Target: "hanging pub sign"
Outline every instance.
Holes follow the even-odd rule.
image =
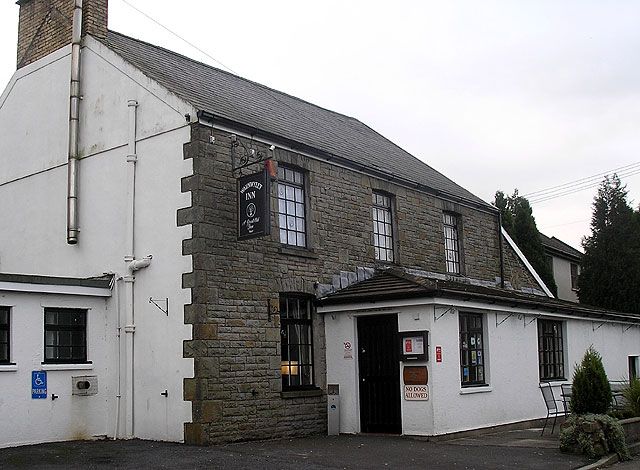
[[[270,190],[269,179],[266,169],[259,172],[244,176],[238,177],[237,182],[238,204],[238,240],[248,239],[268,235],[270,234],[270,209],[269,205],[270,199]]]

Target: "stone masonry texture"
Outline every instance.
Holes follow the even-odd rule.
[[[17,58],[17,68],[23,67],[71,43],[74,0],[22,0],[17,3],[20,5],[18,35]],[[83,34],[89,34],[101,38],[106,37],[107,27],[107,16],[108,0],[83,0]]]
[[[497,217],[493,214],[446,201],[293,152],[276,148],[273,158],[281,164],[292,165],[304,171],[306,179],[308,249],[294,249],[281,246],[277,224],[276,183],[271,186],[271,236],[242,241],[237,241],[236,177],[231,170],[231,143],[228,132],[216,131],[197,123],[192,125],[192,139],[184,147],[184,158],[193,160],[193,175],[182,180],[182,192],[191,192],[192,206],[177,211],[178,225],[192,224],[192,238],[184,241],[183,254],[192,256],[194,271],[183,276],[183,287],[192,289],[192,304],[184,306],[185,323],[193,325],[193,339],[184,342],[184,356],[194,359],[195,376],[184,380],[184,399],[192,402],[193,421],[185,424],[185,442],[200,444],[316,434],[326,432],[326,382],[324,324],[320,314],[313,317],[315,381],[318,391],[282,392],[280,369],[280,324],[278,315],[268,316],[268,305],[278,305],[279,293],[303,293],[315,295],[318,284],[331,284],[334,275],[376,266],[372,244],[373,225],[371,211],[372,190],[384,191],[393,196],[397,241],[396,252],[398,265],[440,273],[445,272],[442,210],[453,211],[460,215],[464,276],[494,282],[500,275]],[[515,259],[509,258],[513,287],[536,287],[535,282]],[[268,154],[267,146],[244,140],[245,144]],[[248,173],[260,170],[259,164],[243,172]]]
[[[184,356],[194,358],[195,377],[184,380],[184,399],[192,402],[193,422],[185,424],[185,441],[194,444],[308,435],[326,432],[325,341],[323,319],[316,314],[313,320],[315,379],[318,391],[282,393],[280,370],[280,325],[278,315],[268,316],[268,302],[276,302],[281,292],[315,294],[318,284],[330,284],[334,275],[376,265],[372,243],[371,195],[373,190],[384,191],[393,197],[396,228],[396,261],[401,266],[445,273],[442,210],[455,211],[460,217],[464,273],[467,277],[495,282],[500,273],[497,215],[443,200],[290,151],[275,149],[274,158],[279,164],[290,165],[302,170],[306,178],[308,248],[302,249],[286,248],[279,243],[276,184],[271,187],[271,235],[251,240],[237,241],[236,177],[231,170],[231,142],[228,134],[194,123],[191,141],[184,146],[184,158],[193,159],[193,175],[182,180],[182,191],[191,192],[192,206],[178,211],[178,225],[192,224],[192,238],[184,241],[183,254],[193,256],[193,272],[184,275],[183,286],[192,290],[192,304],[185,306],[185,322],[193,326],[193,339],[184,343]],[[536,287],[535,281],[510,257],[513,287]],[[265,146],[248,141],[244,144],[266,153],[270,152]],[[262,166],[256,165],[244,173],[258,171]]]

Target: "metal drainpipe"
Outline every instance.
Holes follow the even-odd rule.
[[[500,272],[500,286],[503,290],[505,286],[504,277],[504,257],[503,253],[502,230],[502,217],[500,211],[498,214],[498,229],[497,231],[499,247]]]
[[[75,0],[73,16],[72,35],[71,73],[70,90],[69,135],[68,163],[67,220],[67,244],[77,244],[79,231],[78,226],[78,143],[80,88],[80,56],[82,21],[82,0]]]
[[[123,277],[125,292],[125,340],[126,374],[125,378],[126,386],[125,391],[126,395],[125,406],[125,438],[129,439],[134,437],[135,433],[134,396],[134,377],[135,349],[134,336],[136,328],[135,323],[135,294],[134,289],[135,277],[134,273],[151,265],[152,254],[140,259],[136,259],[134,253],[135,227],[135,184],[137,155],[136,151],[137,121],[137,111],[138,103],[134,100],[128,100],[129,117],[128,146],[126,158],[127,165],[126,194],[126,201],[127,207],[125,233],[126,252],[124,259],[126,266],[126,273]]]
[[[125,290],[125,348],[126,366],[125,391],[126,395],[125,406],[125,438],[133,438],[134,434],[133,383],[134,379],[134,337],[135,329],[134,306],[134,284],[135,278],[131,266],[135,259],[134,254],[134,219],[135,197],[135,173],[137,157],[136,152],[136,114],[138,103],[134,100],[128,100],[129,118],[129,132],[128,149],[126,158],[127,166],[126,193],[127,197],[126,230],[126,250],[124,260],[126,264],[126,273],[123,278]]]

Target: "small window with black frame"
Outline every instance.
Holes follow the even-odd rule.
[[[87,363],[86,321],[87,317],[87,311],[83,309],[53,308],[45,308],[44,315],[45,358],[44,363]]]
[[[373,236],[373,242],[375,254],[375,259],[380,261],[393,262],[394,258],[393,226],[392,219],[392,200],[391,196],[375,191],[372,195]]]
[[[571,263],[570,265],[571,277],[571,288],[574,290],[578,290],[578,286],[579,268],[577,264],[575,263]]]
[[[10,362],[10,311],[9,307],[0,306],[0,364],[9,364]]]
[[[278,165],[278,182],[277,186],[278,208],[278,214],[280,241],[283,244],[303,248],[307,247],[306,215],[305,176],[303,172],[283,165]]]
[[[541,381],[560,380],[565,380],[564,361],[563,324],[561,321],[538,319],[538,341],[539,363],[539,375]]]
[[[308,389],[315,388],[313,364],[313,343],[312,320],[313,305],[311,298],[307,296],[283,294],[280,299],[281,345],[281,364],[282,390]]]
[[[443,224],[445,248],[445,258],[446,272],[452,274],[462,274],[459,238],[459,216],[456,214],[448,212],[443,212]]]
[[[486,361],[484,355],[483,320],[482,314],[459,312],[460,349],[461,385],[464,387],[486,385]]]

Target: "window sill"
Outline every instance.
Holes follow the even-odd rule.
[[[385,267],[393,267],[398,266],[398,265],[397,261],[393,261],[377,260],[377,259],[374,261],[376,266]]]
[[[461,388],[459,394],[462,395],[480,393],[482,393],[491,392],[493,388],[487,385],[483,385],[485,386],[480,386]]]
[[[93,363],[82,363],[78,364],[68,363],[70,364],[64,363],[42,363],[42,370],[48,371],[59,370],[93,370]]]
[[[547,379],[541,379],[539,383],[542,385],[542,384],[549,383],[558,385],[559,384],[565,383],[569,383],[567,379],[565,378],[551,378]]]
[[[8,364],[0,364],[0,372],[13,372],[18,370],[17,365],[14,363],[10,363]]]
[[[280,395],[283,399],[292,398],[312,397],[323,396],[323,390],[319,389],[300,390],[296,390],[282,391]]]
[[[319,256],[313,250],[305,248],[298,248],[291,246],[281,246],[279,250],[280,255],[281,254],[295,256],[312,259],[318,259]]]

